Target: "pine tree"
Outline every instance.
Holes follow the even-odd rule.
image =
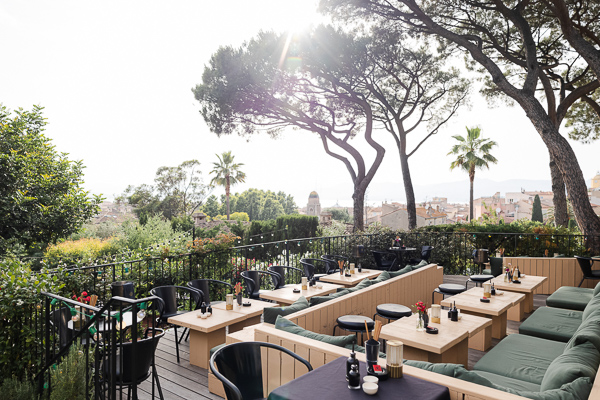
[[[543,217],[540,198],[539,199],[539,195],[536,195],[534,199],[532,210],[532,221],[543,222]]]

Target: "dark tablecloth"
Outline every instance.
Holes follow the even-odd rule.
[[[370,396],[360,390],[349,390],[345,377],[346,357],[341,357],[276,389],[269,395],[268,400],[317,400],[364,399],[375,399],[430,400],[451,400],[448,388],[437,384],[406,375],[400,379],[390,379],[380,382],[377,394]],[[366,364],[360,361],[361,382],[366,373]]]

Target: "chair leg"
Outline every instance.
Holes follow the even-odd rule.
[[[188,341],[190,334],[190,330],[188,330],[187,333],[185,340],[186,341]]]
[[[336,324],[333,329],[333,336],[335,336],[336,328],[339,326]]]
[[[164,395],[163,397],[162,389],[160,384],[158,375],[154,364],[153,363],[152,368],[153,374],[155,379],[157,388],[159,393],[159,398],[162,400],[164,400]]]
[[[184,330],[180,338],[179,339],[179,343],[183,340],[186,334],[186,332],[189,336],[188,328],[184,328]]]
[[[179,349],[179,344],[177,332],[177,328],[176,325],[174,328],[175,338],[176,352],[177,360],[178,364],[180,362]]]
[[[583,278],[582,279],[579,285],[578,286],[578,287],[582,287],[581,286],[585,279],[585,277]]]

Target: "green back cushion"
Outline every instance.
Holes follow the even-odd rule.
[[[566,346],[565,350],[587,342],[591,343],[595,346],[598,351],[600,351],[600,318],[598,313],[593,313],[585,320],[584,320]]]
[[[413,271],[412,266],[407,266],[397,271],[389,272],[390,276],[393,278],[404,274]]]
[[[350,290],[346,289],[344,289],[344,290],[324,296],[315,296],[311,297],[310,301],[310,305],[313,306],[332,300],[350,293]]]
[[[592,380],[595,376],[600,362],[600,353],[591,342],[586,342],[566,350],[565,352],[554,360],[547,369],[542,381],[541,386],[542,391],[547,390],[558,389],[563,385],[572,382],[576,379],[582,377],[588,377]]]
[[[275,323],[275,328],[298,335],[341,347],[345,347],[346,345],[354,343],[356,338],[355,335],[339,336],[331,336],[312,332],[297,325],[281,316],[278,316]]]
[[[282,307],[271,307],[265,308],[263,313],[264,317],[264,322],[274,324],[278,316],[285,316],[291,314],[309,307],[309,303],[306,298],[302,296],[291,305]]]
[[[370,279],[366,278],[359,283],[359,284],[354,287],[347,289],[350,292],[352,292],[363,289],[372,285],[373,283]]]
[[[391,276],[389,272],[387,271],[383,271],[379,276],[371,281],[373,285],[384,281],[390,279]]]
[[[595,287],[593,293],[594,298],[596,296],[600,293],[600,281]]]
[[[595,318],[598,318],[600,311],[600,296],[594,296],[586,306],[583,311],[582,317],[582,321],[586,321],[590,315],[595,314],[596,314]]]
[[[347,349],[353,350],[357,353],[365,353],[365,347],[357,345],[351,344],[344,346]],[[379,358],[386,358],[386,353],[384,353],[380,351],[379,354]]]

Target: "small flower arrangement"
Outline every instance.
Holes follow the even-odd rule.
[[[411,306],[416,309],[419,313],[421,315],[425,313],[426,311],[426,304],[421,301],[420,301],[415,304]]]
[[[237,282],[234,287],[235,294],[237,295],[242,292],[242,287],[241,282]]]

